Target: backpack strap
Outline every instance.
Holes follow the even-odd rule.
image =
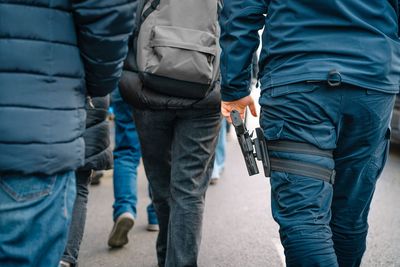
[[[153,0],[151,3],[151,4],[143,13],[141,17],[141,22],[143,22],[155,9],[156,11],[157,6],[160,4],[160,0]]]
[[[145,20],[157,7],[160,3],[160,0],[153,0],[148,8],[144,11],[143,12],[144,8],[145,7],[149,0],[139,0],[139,1],[136,13],[135,30],[129,39],[129,47],[133,49],[133,55],[132,59],[133,59],[131,62],[133,66],[133,70],[137,72],[138,70],[137,62],[136,58],[137,52],[137,43],[140,30],[142,24]]]

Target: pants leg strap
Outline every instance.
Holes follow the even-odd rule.
[[[275,171],[284,172],[310,177],[318,179],[334,184],[334,181],[336,173],[334,169],[329,169],[313,163],[308,163],[295,160],[291,160],[278,158],[270,157],[270,162],[271,170]],[[284,152],[291,153],[298,153],[310,155],[315,155],[324,157],[333,158],[333,150],[323,150],[316,147],[310,144],[290,141],[286,140],[278,140],[276,141],[269,141],[267,147],[268,145],[268,151]]]

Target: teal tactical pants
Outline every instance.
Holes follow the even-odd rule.
[[[376,183],[387,159],[390,132],[388,128],[395,97],[393,94],[387,94],[346,84],[334,87],[328,86],[325,82],[311,83],[304,82],[272,88],[263,91],[260,100],[262,108],[260,122],[267,140],[289,140],[311,144],[323,150],[333,150],[333,160],[322,156],[285,152],[271,152],[273,157],[295,160],[300,162],[313,163],[326,168],[336,168],[336,178],[333,185],[318,179],[281,172],[273,171],[271,177],[271,202],[273,216],[280,226],[280,237],[285,250],[287,266],[359,266],[366,247],[366,238],[368,230],[367,218]]]

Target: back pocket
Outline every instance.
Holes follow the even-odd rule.
[[[44,177],[36,176],[0,176],[0,187],[11,197],[16,201],[20,202],[25,201],[33,201],[40,198],[45,196],[51,194],[53,188],[56,181],[56,176],[42,176]]]
[[[277,97],[286,95],[294,93],[304,93],[311,92],[319,88],[319,85],[314,83],[300,82],[301,83],[296,83],[290,84],[274,87],[271,90],[271,96],[273,97]]]

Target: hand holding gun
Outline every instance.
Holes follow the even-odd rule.
[[[264,170],[265,176],[268,177],[270,176],[270,168],[268,152],[266,142],[261,128],[256,128],[256,138],[252,139],[252,134],[249,133],[240,116],[239,111],[233,110],[230,114],[231,120],[235,130],[245,161],[248,172],[250,176],[254,175],[259,173],[258,167],[256,162],[256,158],[262,162]]]

